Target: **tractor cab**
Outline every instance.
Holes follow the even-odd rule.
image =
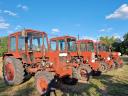
[[[77,51],[75,41],[76,43],[76,38],[71,36],[64,36],[62,37],[58,37],[50,39],[50,50],[53,52],[58,52],[59,56],[62,57],[66,57],[70,55],[70,53],[75,52]]]
[[[79,48],[78,52],[81,57],[82,55],[86,63],[87,62],[89,61],[90,62],[95,62],[95,58],[94,45],[92,40],[78,40],[77,42],[78,50]]]
[[[110,60],[111,58],[110,59],[111,52],[110,54],[109,45],[108,47],[105,43],[101,42],[96,42],[96,50],[97,56],[98,56],[103,59]]]
[[[60,53],[67,52],[71,52],[69,51],[73,52],[76,51],[76,47],[74,47],[75,41],[76,43],[76,38],[71,36],[65,36],[61,37],[58,37],[50,39],[50,43],[51,47],[50,47],[52,51],[59,51]]]
[[[20,32],[17,32],[10,35],[9,34],[8,43],[8,53],[5,54],[7,55],[11,55],[15,57],[16,58],[22,59],[23,61],[23,63],[30,64],[40,62],[39,58],[43,58],[41,57],[44,56],[45,53],[48,49],[48,44],[47,39],[48,41],[47,34],[45,32],[41,32],[36,30],[26,29]]]

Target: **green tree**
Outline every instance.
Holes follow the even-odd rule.
[[[105,37],[100,37],[100,41],[105,42],[108,46],[112,46],[112,45],[116,40],[117,39],[113,36],[111,37],[107,36],[103,36]]]
[[[122,53],[121,49],[122,43],[122,42],[118,37],[112,45],[112,50],[117,52],[121,52]]]
[[[4,52],[7,52],[7,37],[1,37],[0,40],[0,56],[2,56]]]
[[[122,41],[121,46],[121,50],[123,54],[127,54],[128,56],[128,31],[123,37],[124,40]]]
[[[116,51],[123,53],[121,54],[125,54],[128,55],[128,31],[123,37],[124,40],[122,42],[120,39],[120,42],[116,42],[116,40],[113,44],[113,48],[115,52]],[[118,41],[119,41],[119,40],[118,39]]]

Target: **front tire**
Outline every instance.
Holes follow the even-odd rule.
[[[48,94],[48,93],[51,89],[52,87],[52,83],[51,85],[53,78],[54,80],[54,76],[50,73],[52,72],[42,71],[38,71],[35,75],[35,84],[36,88],[40,95],[43,95]]]
[[[89,81],[89,80],[91,73],[92,70],[91,69],[87,64],[82,64],[77,68],[73,68],[73,78],[79,79],[77,80],[79,81]]]
[[[104,62],[101,62],[101,67],[100,65],[99,71],[103,72],[101,73],[106,73],[108,70],[108,64]]]

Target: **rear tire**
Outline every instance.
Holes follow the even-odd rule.
[[[24,79],[24,74],[25,74],[24,70],[23,65],[20,60],[17,59],[11,56],[9,57],[4,58],[3,72],[3,76],[6,84],[11,85],[17,85],[22,83]]]

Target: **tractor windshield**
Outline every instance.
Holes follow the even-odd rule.
[[[85,52],[83,51],[87,51],[86,47],[86,43],[80,43],[80,51]]]
[[[34,33],[29,33],[28,32],[27,37],[21,36],[20,34],[18,41],[18,49],[21,50],[25,50],[25,42],[28,43],[28,50],[41,51],[41,49],[43,45],[43,41],[42,34]],[[44,42],[44,46],[46,46],[45,48],[47,48],[47,45],[46,45],[47,43],[45,39]],[[45,36],[44,39],[46,38]]]
[[[80,50],[84,52],[86,51],[93,52],[94,52],[94,46],[93,42],[83,42],[85,43],[80,43]]]
[[[109,47],[107,45],[103,44],[98,44],[98,50],[100,51],[104,51],[108,52],[109,51]]]
[[[42,35],[36,35],[34,36],[33,36],[28,39],[30,42],[30,44],[28,44],[30,49],[30,50],[34,50],[37,51],[35,50],[40,51],[43,43]],[[31,43],[31,39],[32,37],[32,41]]]
[[[94,52],[94,46],[93,42],[89,42],[88,44],[87,42],[87,51]]]
[[[75,42],[77,41],[74,39],[67,39],[67,48],[68,46],[67,50],[73,52],[75,52],[77,50],[77,46]]]

